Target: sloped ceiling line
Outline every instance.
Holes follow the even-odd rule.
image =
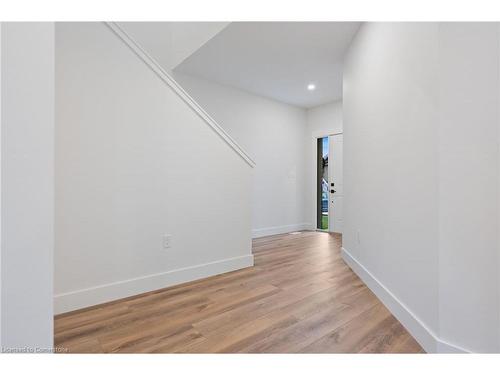
[[[150,55],[141,48],[141,46],[116,23],[112,22],[104,22],[117,37],[123,41],[160,79],[164,82],[189,106],[204,120],[204,122],[212,128],[216,134],[224,140],[252,169],[256,164],[235,140],[225,132],[222,127],[218,125],[214,119],[210,117],[196,101],[190,96],[185,91]]]

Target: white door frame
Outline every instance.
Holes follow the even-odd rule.
[[[316,187],[317,179],[316,173],[317,169],[317,140],[321,138],[337,135],[343,134],[343,132],[335,132],[331,133],[327,132],[313,132],[311,140],[312,148],[311,146],[312,152],[311,158],[312,162],[312,170],[311,181],[313,181],[312,196],[313,211],[313,215],[312,222],[314,226],[314,230],[324,232],[329,232],[329,230],[324,230],[318,229],[317,216],[317,185]],[[329,220],[330,218],[330,209],[329,211]]]

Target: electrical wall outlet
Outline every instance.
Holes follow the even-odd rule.
[[[163,237],[163,248],[165,248],[166,249],[171,247],[172,243],[172,236],[169,234],[165,234]]]

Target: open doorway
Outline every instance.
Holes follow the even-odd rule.
[[[317,179],[316,183],[317,191],[317,229],[328,231],[329,229],[329,182],[328,173],[329,151],[329,137],[317,138]]]
[[[316,138],[316,145],[316,229],[323,231],[342,233],[343,221],[343,134],[339,133]]]

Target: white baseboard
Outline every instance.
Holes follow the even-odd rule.
[[[472,353],[472,351],[460,347],[450,343],[444,341],[440,339],[438,339],[437,346],[437,353],[450,354],[455,354]]]
[[[255,229],[252,230],[252,238],[258,238],[266,236],[287,233],[296,231],[307,230],[311,230],[311,225],[308,223],[301,223],[297,224],[287,225],[281,226],[269,227],[265,228]]]
[[[346,249],[342,248],[342,257],[348,265],[362,280],[368,287],[373,292],[419,343],[427,353],[471,353],[469,351],[439,339],[435,333],[430,329],[401,301],[389,290],[372,274]]]
[[[244,268],[249,267],[254,265],[254,259],[252,254],[236,257],[194,266],[182,268],[165,272],[117,282],[80,290],[54,295],[54,310],[55,314],[59,314],[135,295],[164,288],[175,285]]]

